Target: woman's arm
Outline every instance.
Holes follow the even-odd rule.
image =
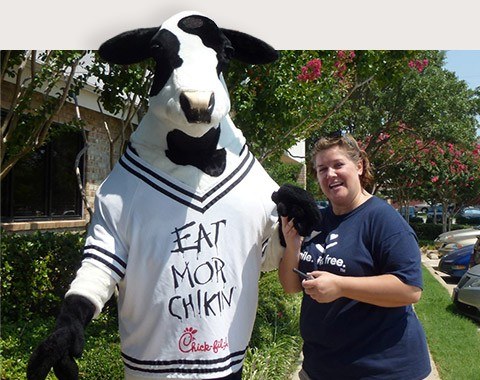
[[[298,266],[300,255],[300,250],[303,238],[298,233],[294,227],[292,221],[288,222],[287,217],[281,217],[282,226],[282,230],[286,243],[286,247],[282,258],[279,265],[278,273],[280,282],[283,288],[286,293],[297,293],[303,290],[302,289],[301,280],[297,274],[293,272],[292,268],[298,268]]]
[[[422,291],[420,288],[403,283],[399,278],[391,274],[367,277],[357,277],[339,276],[328,272],[316,271],[311,273],[316,279],[301,282],[305,292],[318,302],[323,303],[331,302],[341,297],[345,297],[362,302],[384,307],[398,307],[407,305],[418,302],[421,296]]]

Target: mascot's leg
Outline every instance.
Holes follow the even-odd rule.
[[[44,380],[53,366],[56,377],[61,380],[74,380],[78,379],[78,368],[74,358],[80,357],[83,350],[84,342],[84,328],[91,320],[94,314],[95,308],[91,302],[82,296],[73,295],[65,298],[53,332],[35,349],[30,358],[27,369],[27,380]]]

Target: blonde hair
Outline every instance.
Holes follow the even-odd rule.
[[[365,151],[360,148],[354,137],[349,134],[345,134],[332,137],[321,137],[315,144],[311,156],[311,160],[313,172],[316,174],[316,166],[315,159],[317,154],[333,147],[337,146],[345,152],[351,161],[356,163],[361,161],[363,166],[363,170],[360,176],[360,182],[362,187],[369,192],[372,190],[374,182],[374,178],[370,162]]]

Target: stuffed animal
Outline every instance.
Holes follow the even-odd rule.
[[[286,217],[290,220],[293,220],[293,225],[301,236],[308,237],[314,230],[320,232],[321,214],[317,205],[312,195],[300,187],[289,184],[285,184],[272,194],[272,199],[277,206],[278,215]],[[284,245],[283,236],[280,237],[283,247]]]
[[[249,151],[244,137],[229,117],[230,100],[222,74],[231,58],[252,64],[266,64],[276,60],[279,53],[266,43],[245,33],[220,28],[210,19],[196,12],[182,12],[165,21],[161,27],[139,29],[123,33],[105,42],[99,49],[100,56],[109,63],[127,65],[153,57],[156,64],[148,111],[131,137],[127,150],[97,192],[94,213],[86,241],[82,264],[65,297],[54,331],[32,354],[27,371],[28,380],[44,379],[52,367],[59,379],[77,379],[78,369],[74,359],[82,354],[85,327],[100,311],[117,287],[121,352],[127,379],[240,379],[242,366],[255,318],[260,271],[277,267],[282,251],[275,229],[277,219],[276,208],[270,197],[278,187]]]

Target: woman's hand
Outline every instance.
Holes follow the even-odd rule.
[[[306,280],[302,281],[302,285],[304,289],[306,294],[316,301],[320,303],[328,303],[334,301],[342,296],[341,291],[340,283],[341,277],[331,273],[322,271],[313,271],[315,272],[307,273],[315,278],[311,280]]]
[[[287,217],[281,217],[281,226],[286,245],[284,253],[279,265],[278,273],[280,282],[285,292],[290,293],[296,293],[302,291],[301,281],[297,274],[293,272],[292,268],[298,268],[300,256],[300,251],[303,239],[298,233],[294,226],[292,221],[288,221]]]
[[[384,307],[398,307],[407,305],[418,302],[421,296],[422,290],[417,287],[403,283],[399,278],[391,274],[387,274],[375,276],[359,277],[340,276],[328,272],[320,271],[316,271],[309,273],[315,278],[312,280],[305,280],[301,282],[306,294],[319,303],[326,303],[334,301],[339,298],[344,297],[362,302]]]
[[[287,248],[293,251],[300,251],[301,246],[303,239],[303,237],[299,235],[293,224],[293,220],[288,221],[288,217],[281,217],[282,230]]]

